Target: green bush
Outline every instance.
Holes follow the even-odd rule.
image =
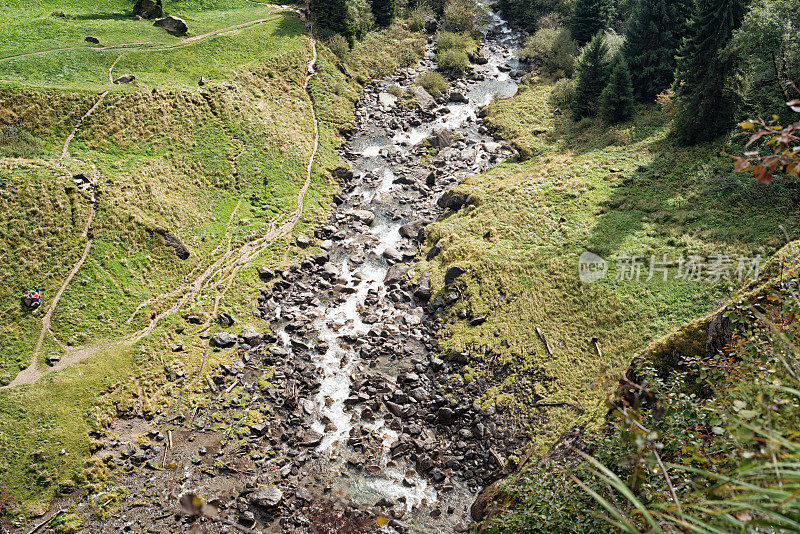
[[[425,9],[421,7],[417,7],[410,12],[408,18],[408,24],[410,31],[417,32],[423,32],[425,28],[426,17],[428,16],[429,12]]]
[[[449,84],[440,73],[433,71],[429,71],[424,73],[417,78],[415,83],[423,88],[435,98],[439,98],[443,94],[449,90]]]
[[[443,23],[446,30],[453,32],[470,32],[474,31],[479,21],[478,14],[478,8],[475,3],[469,0],[452,0],[444,6],[444,18]]]
[[[469,69],[469,58],[464,50],[450,49],[438,53],[436,57],[439,71],[447,75],[455,77],[463,74]]]
[[[565,110],[569,108],[575,96],[575,88],[576,84],[574,79],[564,78],[557,81],[551,92],[548,102],[552,108],[556,109]]]
[[[387,92],[392,95],[397,97],[400,98],[403,96],[403,89],[397,85],[393,85],[388,88]]]
[[[0,157],[9,157],[32,158],[40,155],[44,152],[43,144],[28,131],[12,126],[7,126],[0,129]]]
[[[577,45],[571,38],[569,31],[565,28],[541,28],[528,38],[525,48],[520,53],[520,58],[531,62],[539,66],[543,74],[558,77],[571,76],[574,71],[577,51]]]
[[[348,42],[341,34],[333,34],[327,41],[327,47],[342,61],[347,61],[349,55],[350,49]]]
[[[445,31],[440,33],[439,37],[437,39],[437,48],[440,52],[452,49],[464,50],[465,51],[474,49],[476,43],[469,34]]]

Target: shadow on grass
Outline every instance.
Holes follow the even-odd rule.
[[[625,181],[617,182],[608,198],[601,204],[603,212],[592,230],[589,243],[599,255],[610,256],[623,252],[624,245],[634,233],[664,238],[667,245],[686,252],[712,255],[725,253],[725,249],[739,246],[777,249],[784,241],[781,225],[795,238],[800,234],[800,226],[794,213],[800,197],[797,183],[776,181],[768,186],[758,183],[750,175],[733,172],[731,160],[723,156],[709,156],[709,147],[680,148],[667,142],[657,142],[648,147],[653,156],[651,163],[625,171]],[[704,250],[694,250],[702,241]],[[627,252],[646,254],[647,250]]]
[[[306,28],[304,23],[300,19],[293,15],[286,15],[280,19],[280,22],[275,27],[272,33],[273,36],[278,37],[294,37],[305,34]]]
[[[73,20],[89,21],[94,20],[134,20],[131,12],[118,12],[114,13],[91,13],[69,16]]]

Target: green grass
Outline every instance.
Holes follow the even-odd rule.
[[[718,155],[719,147],[676,148],[669,141],[669,126],[656,110],[643,110],[631,122],[610,130],[590,120],[575,124],[565,117],[554,116],[546,103],[551,84],[527,86],[517,97],[491,105],[488,120],[529,159],[500,164],[485,174],[468,178],[459,189],[472,194],[477,204],[447,215],[429,228],[428,247],[440,239],[444,249],[438,259],[420,264],[419,271],[432,270],[439,288],[446,267],[457,264],[469,271],[463,279],[467,296],[456,308],[467,306],[474,315],[489,314],[488,322],[476,328],[454,317],[443,333],[446,345],[460,349],[470,345],[491,348],[493,356],[474,372],[491,380],[496,365],[511,363],[511,376],[497,378],[484,401],[501,399],[528,413],[536,434],[533,449],[542,454],[564,430],[580,424],[598,425],[606,411],[606,395],[638,350],[673,328],[711,310],[731,294],[737,284],[654,280],[646,282],[649,256],[769,255],[783,243],[780,223],[793,235],[799,234],[790,189],[780,186],[764,188],[743,175],[732,173],[730,160]],[[590,285],[579,282],[578,256],[587,249],[608,259],[611,265],[606,279]],[[613,256],[645,256],[644,278],[639,282],[616,281],[617,267]],[[548,357],[534,327],[541,327],[554,353]],[[550,408],[534,408],[527,396],[533,390],[536,401],[556,405]],[[597,337],[603,356],[598,358],[590,338]],[[517,298],[510,304],[501,295]]]
[[[194,88],[201,75],[214,82],[225,82],[238,67],[297,50],[296,36],[305,30],[300,19],[275,14],[267,7],[245,2],[175,2],[167,4],[169,11],[185,19],[191,31],[185,36],[173,36],[145,20],[135,20],[131,15],[132,3],[125,1],[89,2],[58,2],[48,1],[18,11],[16,3],[0,4],[0,11],[7,25],[6,39],[0,42],[0,58],[9,58],[0,60],[0,83],[45,87],[96,89],[110,86],[109,70],[115,62],[114,77],[127,73],[135,74],[139,86]],[[248,23],[270,17],[267,23],[253,25],[192,41],[195,37],[236,25]],[[100,39],[102,45],[91,45],[82,41],[88,34]],[[12,57],[30,52],[37,55]],[[55,16],[51,13],[64,13],[67,17]]]

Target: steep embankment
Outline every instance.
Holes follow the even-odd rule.
[[[456,264],[466,270],[461,291],[467,298],[449,311],[451,320],[443,332],[445,344],[474,355],[464,379],[486,381],[494,385],[481,400],[503,403],[524,415],[538,434],[533,443],[533,457],[543,454],[563,432],[578,425],[596,429],[607,410],[605,400],[636,352],[675,327],[713,310],[747,280],[738,280],[739,257],[770,256],[785,240],[780,224],[794,237],[799,233],[791,202],[794,194],[786,185],[766,188],[732,171],[729,159],[718,154],[718,147],[678,148],[669,142],[669,122],[658,109],[643,110],[629,124],[608,128],[587,120],[576,124],[553,109],[548,100],[552,85],[535,79],[514,98],[492,104],[487,111],[489,122],[520,151],[521,157],[466,180],[459,190],[472,197],[474,205],[448,212],[428,229],[426,247],[441,246],[440,256],[419,266],[419,270],[434,269],[434,286],[440,288],[447,268]],[[591,284],[581,282],[578,271],[579,256],[587,250],[608,260],[606,278]],[[704,258],[699,280],[687,275],[687,262],[694,256]],[[728,275],[715,276],[710,269],[716,258],[725,258]],[[651,256],[660,268],[666,253],[669,265],[650,274]],[[485,315],[487,319],[476,327],[471,319]]]
[[[107,16],[96,16],[97,6],[51,3],[24,20],[10,19],[11,31],[30,36],[30,24],[41,24],[40,41],[1,51],[0,140],[4,269],[0,276],[3,292],[0,374],[6,384],[30,364],[42,335],[36,370],[49,369],[46,360],[53,354],[63,359],[55,368],[91,356],[84,364],[32,385],[0,391],[2,485],[14,496],[14,510],[48,498],[56,488],[85,480],[82,466],[89,450],[88,430],[102,426],[144,397],[145,411],[152,406],[146,397],[167,380],[178,380],[184,393],[202,382],[209,370],[207,341],[196,337],[208,331],[218,310],[229,313],[239,325],[248,325],[260,283],[255,266],[276,267],[299,252],[292,236],[304,232],[324,212],[336,182],[327,171],[340,164],[335,149],[353,118],[353,109],[363,83],[415,59],[423,39],[397,26],[366,42],[344,70],[329,51],[321,47],[316,65],[319,81],[307,79],[314,49],[306,35],[306,25],[294,14],[269,5],[225,3],[187,9],[188,36],[172,36],[130,16],[128,3],[112,2]],[[19,307],[21,292],[35,284],[42,289],[44,304],[33,314]],[[137,80],[131,85],[112,85],[108,78],[132,72]],[[77,43],[89,32],[99,37],[103,47]],[[130,45],[132,34],[142,34],[142,43]],[[124,51],[104,46],[123,44]],[[404,54],[394,43],[408,45]],[[183,382],[191,369],[192,383]],[[60,64],[58,74],[48,68]]]

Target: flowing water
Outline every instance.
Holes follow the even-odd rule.
[[[400,228],[420,214],[437,214],[436,199],[466,176],[481,171],[508,154],[486,132],[478,116],[479,109],[495,99],[513,96],[519,87],[512,74],[520,68],[516,54],[521,39],[492,9],[487,9],[489,20],[484,29],[485,39],[483,53],[488,62],[474,66],[474,75],[454,83],[451,89],[467,96],[468,102],[451,102],[432,119],[415,126],[387,128],[386,123],[404,112],[397,106],[382,107],[377,95],[396,85],[406,89],[420,73],[435,67],[433,45],[428,45],[425,58],[415,67],[376,84],[373,90],[367,91],[359,104],[355,134],[341,150],[353,173],[355,187],[343,192],[343,200],[333,216],[345,214],[354,209],[369,210],[376,217],[372,225],[341,232],[337,239],[324,245],[341,284],[352,289],[342,298],[328,302],[321,300],[313,312],[301,309],[289,310],[290,315],[313,313],[317,342],[328,349],[314,358],[321,377],[321,386],[314,400],[312,428],[323,436],[316,450],[327,458],[338,484],[357,500],[373,504],[383,496],[394,502],[405,502],[407,513],[404,520],[415,528],[430,531],[450,530],[457,521],[464,521],[463,515],[421,519],[420,508],[435,506],[462,508],[474,499],[474,493],[464,484],[454,480],[452,491],[440,492],[424,477],[418,475],[401,461],[392,460],[388,450],[398,437],[398,430],[390,428],[386,419],[360,420],[361,407],[348,405],[353,378],[364,371],[364,363],[351,345],[339,342],[342,337],[363,338],[369,336],[374,321],[365,322],[365,316],[376,315],[390,332],[406,337],[407,346],[423,344],[413,327],[422,315],[422,310],[413,303],[401,313],[385,305],[365,310],[365,301],[374,296],[383,303],[388,291],[383,283],[390,266],[384,256],[386,251],[416,252],[408,239],[401,237]],[[431,191],[409,192],[407,185],[394,182],[399,177],[426,166],[426,150],[419,150],[419,145],[434,132],[441,129],[449,130],[457,141],[449,150],[453,157],[445,169],[446,175]],[[350,467],[346,460],[354,456],[347,443],[356,423],[383,447],[372,474]],[[291,351],[293,334],[279,329],[282,344]],[[388,366],[385,377],[391,383],[395,379]],[[363,255],[363,261],[353,261],[354,256]]]

